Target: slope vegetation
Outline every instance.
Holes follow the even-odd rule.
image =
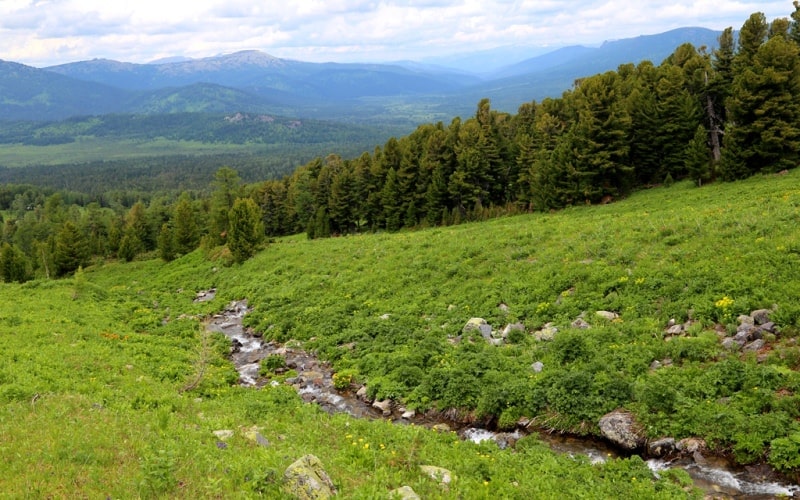
[[[282,470],[306,452],[320,457],[343,497],[377,498],[406,483],[425,498],[549,498],[564,492],[589,498],[674,498],[685,494],[685,475],[671,471],[657,481],[638,457],[594,466],[587,460],[553,455],[534,437],[523,438],[514,451],[458,442],[452,434],[328,415],[306,404],[281,383],[258,390],[235,387],[236,373],[224,357],[229,347],[223,339],[205,334],[198,318],[222,309],[230,300],[247,298],[254,310],[244,319],[267,338],[297,342],[331,362],[337,373],[367,387],[371,396],[503,427],[514,427],[523,416],[543,428],[596,435],[598,417],[621,406],[631,411],[649,437],[703,437],[709,450],[731,455],[742,463],[768,462],[785,473],[797,472],[800,447],[800,347],[800,284],[795,278],[800,254],[798,172],[697,189],[686,183],[639,193],[620,203],[420,231],[313,240],[297,237],[279,239],[244,265],[225,267],[215,251],[197,251],[172,262],[99,263],[67,280],[0,285],[0,345],[7,361],[0,369],[0,424],[4,430],[0,456],[9,469],[0,479],[0,489],[30,496],[158,496],[185,497],[280,495]],[[757,350],[743,351],[723,341],[735,335],[738,315],[765,308],[776,325]],[[499,342],[488,342],[478,333],[462,333],[472,317],[482,317],[496,330],[519,321],[525,328]],[[459,478],[445,490],[419,472],[423,463],[447,467]],[[219,290],[214,301],[194,304],[195,292],[214,286]],[[255,425],[270,444],[263,446],[244,437]],[[224,442],[212,433],[225,428],[236,432]],[[550,340],[541,331],[548,322],[557,329]],[[595,314],[599,309],[619,315],[608,321]],[[581,314],[589,329],[570,326]],[[671,319],[686,328],[667,334]]]

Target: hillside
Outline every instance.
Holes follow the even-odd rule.
[[[688,183],[640,192],[619,203],[418,231],[314,240],[298,237],[277,239],[246,264],[226,267],[218,251],[196,251],[176,261],[100,262],[69,279],[0,285],[2,303],[0,340],[7,363],[0,370],[3,434],[0,455],[9,472],[0,477],[0,489],[35,496],[161,496],[199,498],[227,495],[280,496],[282,470],[308,452],[321,458],[343,498],[377,498],[406,483],[424,498],[525,498],[568,494],[587,497],[670,498],[692,495],[682,471],[662,471],[658,481],[638,457],[592,465],[588,459],[552,455],[534,434],[517,442],[515,451],[458,441],[452,434],[326,414],[305,403],[283,382],[294,373],[261,372],[278,383],[258,390],[235,387],[236,374],[223,357],[229,348],[221,337],[204,335],[200,317],[223,310],[231,300],[247,299],[252,310],[244,321],[267,340],[288,341],[320,355],[354,390],[364,383],[371,398],[390,398],[421,413],[429,409],[506,429],[530,418],[530,427],[598,436],[598,418],[621,406],[631,411],[648,438],[703,438],[700,457],[722,454],[745,464],[766,462],[788,473],[799,471],[800,288],[795,276],[800,257],[800,235],[794,230],[800,215],[799,170],[697,189]],[[771,326],[740,348],[737,316],[767,308]],[[420,464],[447,467],[457,477],[446,490],[420,472]],[[490,341],[463,326],[478,316],[491,325]],[[197,292],[214,286],[218,294],[209,302],[193,302]],[[500,340],[505,325],[517,323],[525,328]],[[233,438],[215,437],[214,430],[233,429]],[[267,445],[248,440],[247,433],[259,432]],[[613,312],[615,319],[602,319],[595,311]]]

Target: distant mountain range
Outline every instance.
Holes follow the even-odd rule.
[[[277,58],[258,51],[245,51],[227,55],[189,60],[178,58],[138,64],[99,59],[71,63],[39,69],[11,62],[0,61],[0,120],[56,120],[79,115],[101,115],[111,113],[154,114],[183,112],[255,112],[363,123],[392,121],[413,123],[449,119],[453,116],[472,112],[480,98],[489,97],[494,108],[512,112],[522,103],[560,95],[578,78],[617,68],[620,64],[650,60],[658,64],[684,42],[714,48],[720,32],[699,28],[684,28],[660,34],[608,42],[599,47],[564,47],[484,73],[464,71],[465,54],[458,57],[458,68],[447,67],[447,61],[439,60],[436,65],[411,62],[372,64],[313,63]]]

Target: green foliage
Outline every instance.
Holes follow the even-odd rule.
[[[264,229],[261,220],[261,210],[251,198],[236,198],[227,218],[229,226],[226,242],[234,261],[240,263],[253,256],[264,239]]]

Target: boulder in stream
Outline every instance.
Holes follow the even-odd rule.
[[[636,421],[632,413],[622,409],[618,409],[611,412],[600,418],[598,425],[603,436],[614,444],[626,450],[631,451],[635,450],[643,446],[645,442],[645,438],[642,428]]]
[[[336,494],[336,490],[330,477],[324,469],[320,460],[315,455],[309,454],[302,457],[290,465],[284,473],[284,481],[283,490],[288,494],[295,498],[302,500],[306,500],[327,499],[332,497]]]

